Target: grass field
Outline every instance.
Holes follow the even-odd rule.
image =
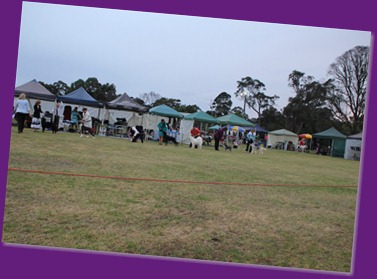
[[[20,135],[13,126],[12,134],[3,235],[3,242],[59,247],[228,262],[346,272],[350,272],[351,264],[359,167],[359,162],[311,154],[268,149],[264,155],[251,155],[244,152],[244,148],[215,152],[213,147],[204,146],[202,150],[189,149],[187,145],[160,146],[157,142],[132,143],[124,139],[107,137],[83,138],[71,133],[37,133],[27,129]],[[63,173],[98,176],[97,177],[69,175]]]

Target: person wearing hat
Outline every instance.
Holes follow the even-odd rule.
[[[159,144],[162,145],[163,141],[164,132],[167,132],[168,130],[168,126],[165,121],[164,119],[161,119],[160,123],[157,125],[159,133]]]

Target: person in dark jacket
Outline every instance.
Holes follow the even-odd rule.
[[[227,127],[224,127],[219,129],[215,132],[214,136],[215,142],[215,150],[218,151],[219,151],[219,144],[224,134],[224,133],[227,129]]]

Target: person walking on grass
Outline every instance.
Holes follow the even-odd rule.
[[[83,108],[83,116],[81,121],[82,125],[82,128],[80,137],[83,137],[87,130],[90,134],[91,134],[94,139],[95,137],[95,135],[92,130],[92,118],[87,108]],[[88,135],[87,136],[88,138]]]
[[[18,133],[22,133],[24,129],[25,123],[26,120],[28,116],[32,116],[30,109],[30,106],[25,94],[23,93],[21,93],[15,105],[14,111],[16,120],[17,120],[18,126]]]
[[[39,100],[38,99],[35,103],[34,107],[34,111],[32,116],[32,120],[31,127],[32,129],[33,127],[34,131],[37,131],[41,129],[41,119],[43,115],[42,109],[41,106],[41,101]]]
[[[167,132],[168,130],[168,125],[166,123],[164,119],[161,119],[160,123],[157,125],[159,133],[159,145],[162,145],[164,136],[164,132]]]

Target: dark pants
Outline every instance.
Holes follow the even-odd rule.
[[[251,142],[247,141],[246,143],[246,147],[245,151],[247,151],[251,152],[252,151],[252,147],[250,145],[254,142]]]
[[[215,150],[219,150],[219,147],[220,139],[215,138]]]
[[[18,131],[19,133],[23,132],[25,124],[26,119],[28,115],[29,114],[21,113],[18,112],[16,115],[16,117],[18,124]]]

